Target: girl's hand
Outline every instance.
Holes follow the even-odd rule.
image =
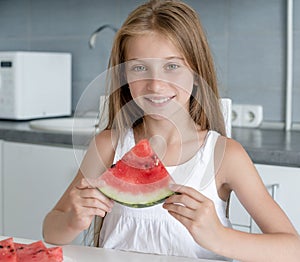
[[[95,215],[99,216],[104,217],[106,213],[111,211],[114,202],[105,196],[97,189],[91,186],[90,185],[85,178],[81,178],[70,191],[69,194],[70,207],[68,211],[68,216],[69,226],[76,230],[81,231],[88,228],[92,221]]]
[[[219,219],[217,215],[213,201],[206,197],[202,194],[196,190],[190,187],[178,185],[172,185],[171,189],[180,194],[176,194],[171,196],[167,198],[163,206],[169,213],[186,227],[194,239],[197,243],[205,248],[212,250],[221,239],[220,234],[224,228]]]

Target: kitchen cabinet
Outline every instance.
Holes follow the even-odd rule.
[[[300,198],[300,192],[299,188],[300,182],[300,168],[256,164],[256,167],[261,177],[269,192],[275,200],[278,203],[288,216],[298,232],[300,232],[300,213],[298,208],[299,204],[298,202]],[[239,202],[233,193],[231,200],[230,209],[230,218],[234,227],[235,228],[243,231],[257,233],[261,232],[258,227],[246,211]]]
[[[3,194],[3,235],[34,239],[42,239],[42,223],[45,216],[54,206],[76,174],[81,160],[84,154],[84,150],[78,150],[75,157],[73,148],[51,146],[9,142],[4,141],[2,144],[2,170],[3,182],[2,186]]]
[[[2,179],[3,181],[2,171],[3,167],[2,162],[2,146],[3,142],[4,141],[0,140],[0,235],[2,235],[3,231],[3,200],[2,196],[3,198],[2,189]]]

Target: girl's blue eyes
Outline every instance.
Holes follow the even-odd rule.
[[[172,70],[178,69],[179,67],[179,65],[177,64],[169,64],[168,66],[167,64],[167,69]]]
[[[134,66],[133,65],[132,70],[138,72],[142,71],[146,71],[146,67],[141,65],[137,65],[139,66]]]
[[[132,66],[131,70],[137,72],[143,72],[148,71],[148,70],[147,66],[141,65],[135,65],[137,66]],[[180,66],[178,64],[170,63],[172,64],[168,64],[165,66],[164,67],[165,70],[169,71],[178,69]]]

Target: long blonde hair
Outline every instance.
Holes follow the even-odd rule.
[[[184,57],[189,67],[195,74],[195,82],[193,91],[190,100],[189,112],[194,122],[200,126],[202,130],[209,129],[217,131],[222,135],[226,135],[224,122],[219,103],[219,96],[215,71],[213,61],[205,34],[197,14],[193,9],[184,3],[179,1],[165,0],[152,0],[140,6],[130,13],[115,37],[111,53],[109,64],[110,74],[109,91],[109,117],[107,129],[115,129],[121,136],[125,129],[143,121],[143,111],[134,103],[130,103],[130,106],[126,106],[132,99],[122,65],[126,60],[126,49],[129,38],[142,35],[151,32],[155,32],[164,35],[175,45],[178,50]]]
[[[177,48],[180,53],[184,56],[185,60],[190,68],[195,74],[195,82],[193,91],[190,100],[189,112],[194,122],[200,126],[202,130],[209,129],[217,131],[222,135],[226,135],[224,122],[219,103],[219,95],[213,61],[206,37],[197,14],[193,9],[184,3],[179,1],[165,0],[151,0],[146,3],[138,7],[130,13],[115,37],[111,53],[108,70],[109,114],[107,129],[115,129],[121,138],[125,130],[129,127],[133,127],[143,121],[143,111],[134,103],[130,103],[132,99],[125,75],[123,66],[126,61],[126,49],[129,38],[139,36],[151,32],[155,32],[166,36]],[[99,246],[99,236],[103,220],[101,217],[95,217],[93,234],[94,246]]]

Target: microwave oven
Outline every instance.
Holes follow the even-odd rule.
[[[71,54],[66,53],[18,51],[16,52],[0,52],[0,119],[17,120],[25,120],[50,117],[63,116],[67,116],[71,115]]]

